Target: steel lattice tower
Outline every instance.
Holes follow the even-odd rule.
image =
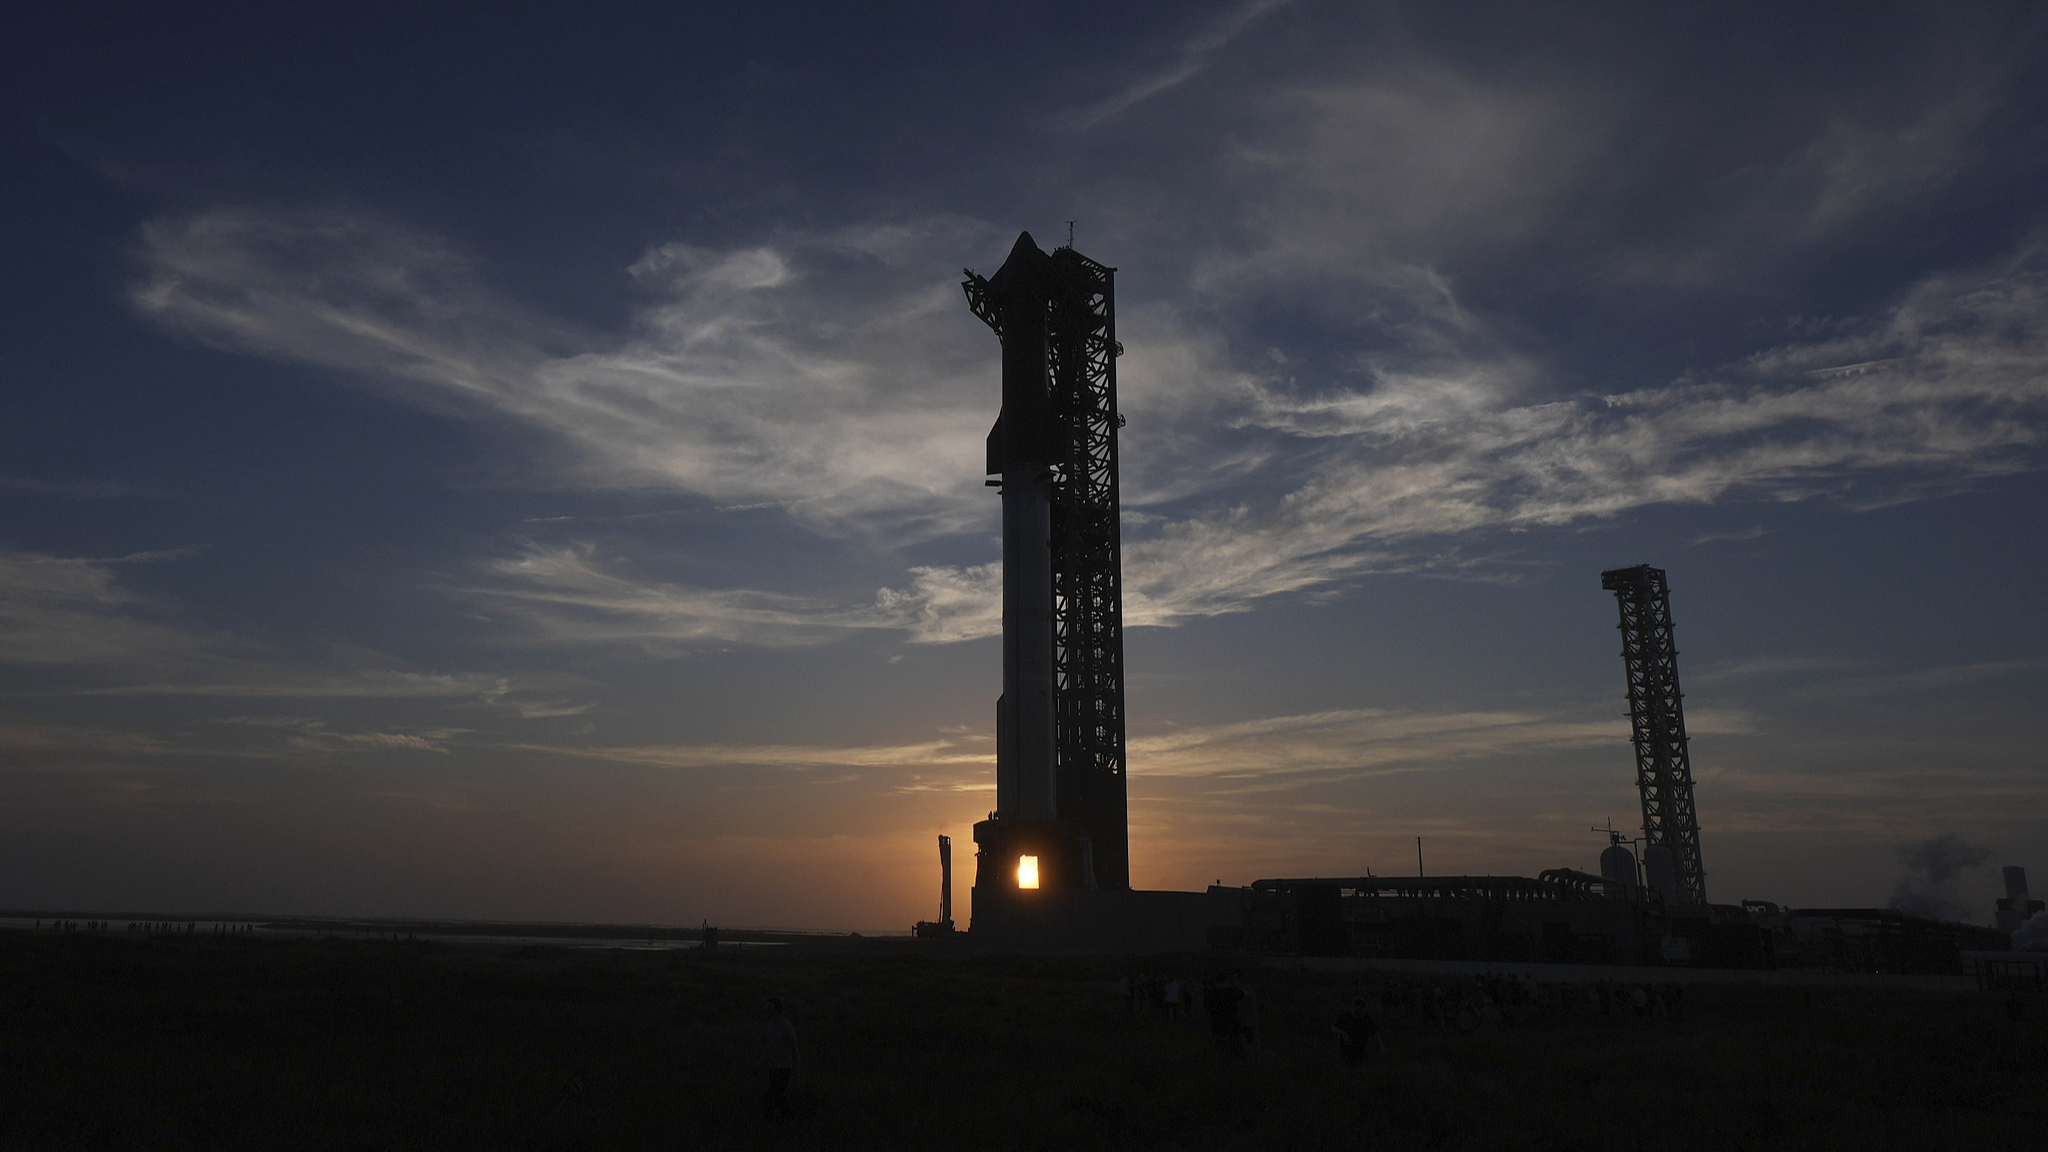
[[[1676,660],[1677,655],[1665,571],[1642,565],[1602,572],[1602,587],[1617,595],[1630,708],[1647,854],[1659,846],[1670,853],[1674,891],[1679,904],[1704,905],[1706,901],[1693,783]]]
[[[1046,384],[1044,419],[1049,473],[1056,818],[1081,829],[1088,843],[1089,886],[1105,889],[1129,888],[1128,835],[1117,429],[1124,423],[1117,410],[1115,359],[1122,352],[1115,335],[1113,269],[1062,246],[1044,257],[1043,273],[1011,281],[999,291],[970,270],[963,285],[971,309],[1002,338],[1004,307],[1015,307],[1018,293],[1043,294]],[[998,444],[1022,439],[1023,428],[1003,429],[991,433],[990,472],[999,472]],[[1024,415],[1005,410],[1004,422]]]

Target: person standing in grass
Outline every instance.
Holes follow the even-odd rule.
[[[798,1047],[794,1026],[785,1013],[782,1001],[778,998],[770,998],[768,1004],[771,1016],[763,1060],[767,1073],[767,1085],[763,1100],[763,1118],[791,1115],[788,1093],[798,1062]]]
[[[1384,1050],[1379,1040],[1379,1029],[1375,1020],[1369,1013],[1366,999],[1362,996],[1354,999],[1350,1010],[1338,1014],[1331,1029],[1339,1037],[1339,1053],[1341,1061],[1349,1068],[1362,1068],[1368,1063],[1372,1050],[1377,1046]]]
[[[1224,973],[1212,986],[1205,990],[1204,1006],[1209,1015],[1213,1038],[1220,1054],[1234,1060],[1248,1060],[1257,1047],[1257,1025],[1256,1004],[1249,989],[1239,979],[1235,970]]]
[[[1246,1058],[1239,1009],[1244,994],[1235,987],[1226,972],[1204,988],[1203,1006],[1208,1015],[1214,1042],[1220,1055],[1230,1059],[1242,1060]]]

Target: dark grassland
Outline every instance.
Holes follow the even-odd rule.
[[[1263,1052],[1247,1066],[1219,1062],[1202,1018],[1175,1023],[1125,1013],[1114,981],[1126,968],[1112,961],[936,958],[912,942],[791,948],[774,956],[488,948],[357,941],[96,937],[0,932],[0,1145],[24,1148],[1302,1148],[1590,1149],[2039,1148],[2048,1129],[2048,1002],[2034,996],[2015,1023],[2002,996],[1830,990],[1689,987],[1677,1018],[1605,1017],[1581,1007],[1569,1019],[1522,1017],[1500,1031],[1456,1032],[1373,1007],[1387,1028],[1387,1055],[1361,1074],[1338,1065],[1328,1023],[1362,985],[1358,977],[1249,968],[1264,1030]],[[772,994],[788,1000],[806,1058],[793,1118],[765,1124],[759,1115],[762,1000]],[[1145,968],[1204,976],[1225,961],[1186,958]]]

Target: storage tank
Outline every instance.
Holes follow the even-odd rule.
[[[1627,847],[1617,843],[1603,851],[1600,857],[1600,872],[1603,877],[1620,886],[1632,895],[1640,885],[1634,853]]]

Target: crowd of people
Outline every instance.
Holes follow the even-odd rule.
[[[1657,1018],[1678,1016],[1682,1005],[1682,986],[1674,982],[1655,984],[1604,979],[1585,983],[1546,982],[1489,973],[1467,978],[1430,978],[1408,975],[1392,977],[1381,985],[1380,1002],[1384,1011],[1407,1013],[1426,1026],[1472,1031],[1571,1018],[1576,1015]]]
[[[1194,1010],[1193,985],[1183,977],[1141,973],[1121,978],[1120,987],[1126,1012],[1136,1016],[1141,1010],[1169,1021],[1191,1019]]]
[[[131,934],[170,935],[197,935],[201,926],[196,922],[157,922],[133,921],[126,924],[125,931]],[[63,933],[104,932],[112,930],[112,922],[101,920],[76,921],[64,919],[53,919],[47,922],[47,930]],[[212,935],[249,935],[255,932],[254,924],[231,924],[217,923],[210,926]],[[38,919],[35,924],[36,930],[45,930],[45,921]]]
[[[1402,1018],[1426,1028],[1469,1033],[1543,1024],[1574,1018],[1631,1017],[1646,1019],[1678,1017],[1683,1005],[1681,984],[1601,980],[1579,983],[1535,981],[1518,975],[1486,973],[1473,976],[1438,976],[1390,973],[1376,979],[1337,1013],[1329,1026],[1337,1058],[1348,1067],[1362,1067],[1386,1051],[1381,1021]],[[1197,984],[1186,977],[1143,972],[1121,978],[1119,989],[1127,1015],[1175,1021],[1191,1019],[1198,1009],[1206,1016],[1219,1057],[1232,1061],[1251,1060],[1260,1050],[1258,999],[1241,971],[1229,968]]]
[[[1677,1017],[1682,1007],[1682,986],[1674,982],[1656,984],[1605,979],[1581,983],[1535,981],[1518,975],[1434,976],[1391,972],[1372,981],[1376,997],[1363,990],[1337,1012],[1328,1027],[1332,1054],[1346,1068],[1361,1069],[1387,1056],[1382,1020],[1402,1017],[1426,1027],[1467,1033],[1541,1024],[1575,1017]],[[1176,1023],[1193,1019],[1198,1009],[1205,1016],[1220,1060],[1245,1063],[1257,1057],[1261,1044],[1258,998],[1240,969],[1225,969],[1198,983],[1182,975],[1140,972],[1120,978],[1118,988],[1126,1015]],[[768,1000],[766,1048],[757,1069],[768,1074],[761,1108],[766,1118],[790,1115],[789,1090],[798,1066],[796,1034],[780,1000]]]

